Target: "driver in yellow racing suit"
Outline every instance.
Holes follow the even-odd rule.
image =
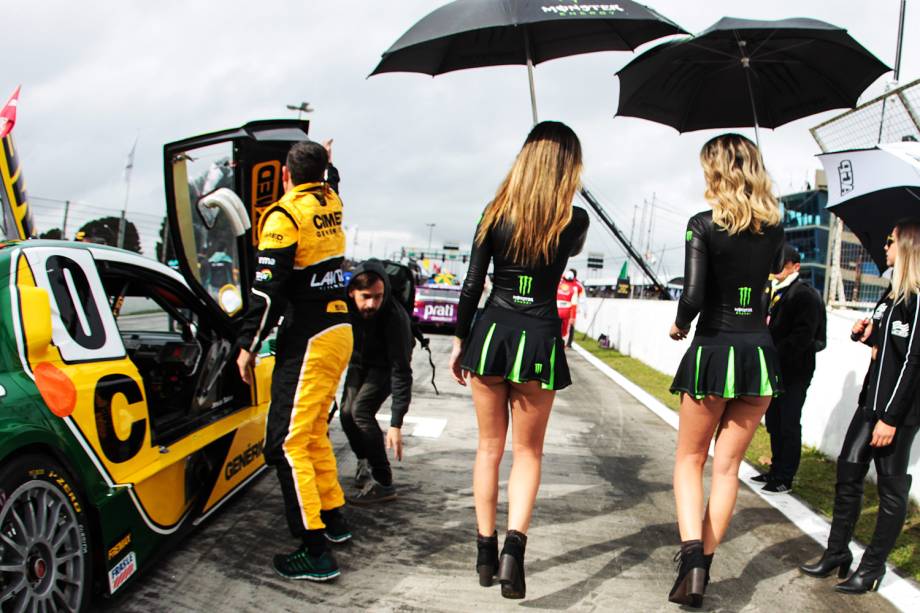
[[[255,352],[264,337],[284,314],[278,334],[264,449],[266,463],[276,468],[282,491],[288,525],[294,537],[302,539],[302,546],[293,553],[273,556],[274,569],[283,577],[326,582],[340,575],[338,566],[327,546],[327,540],[341,542],[351,537],[340,510],[346,501],[338,480],[335,456],[327,432],[327,415],[352,350],[353,338],[346,301],[342,266],[345,248],[341,200],[325,180],[330,150],[318,143],[307,141],[293,145],[281,174],[286,194],[263,215],[260,224],[255,280],[238,341],[240,351],[237,363],[243,380],[250,384]]]

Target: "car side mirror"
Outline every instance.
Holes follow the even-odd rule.
[[[43,351],[52,343],[52,323],[50,297],[46,290],[38,287],[20,286],[19,291],[21,306],[21,311],[24,315],[24,326],[27,346],[30,353]]]

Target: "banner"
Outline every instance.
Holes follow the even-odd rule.
[[[30,208],[28,202],[19,160],[13,139],[12,130],[15,124],[20,88],[18,87],[0,113],[0,233],[3,239],[23,239],[35,237],[35,231]]]

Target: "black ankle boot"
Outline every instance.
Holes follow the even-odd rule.
[[[879,508],[875,531],[857,570],[850,578],[836,586],[836,590],[846,593],[860,593],[877,590],[886,571],[886,560],[900,533],[906,517],[909,493],[912,481],[911,475],[878,476]]]
[[[832,522],[827,547],[819,560],[811,564],[804,564],[799,567],[800,571],[813,577],[826,577],[836,570],[838,578],[845,578],[849,572],[853,558],[849,546],[855,526],[860,514],[863,494],[863,482],[869,466],[867,463],[855,463],[838,460],[837,467],[837,478]]]
[[[705,586],[709,586],[708,585],[710,581],[710,576],[711,568],[714,556],[714,553],[710,554],[704,554],[704,558],[706,574],[705,579]]]
[[[698,608],[702,606],[707,574],[705,558],[703,552],[701,539],[682,542],[680,551],[675,555],[675,561],[679,562],[677,579],[669,594],[669,601],[680,604]]]
[[[501,585],[502,597],[512,599],[521,599],[525,597],[526,589],[524,569],[524,556],[527,539],[526,534],[513,530],[508,530],[501,554],[498,574]]]
[[[488,587],[492,585],[494,576],[498,573],[498,559],[497,532],[493,532],[493,536],[485,537],[477,533],[477,556],[476,569],[479,576],[479,586]]]

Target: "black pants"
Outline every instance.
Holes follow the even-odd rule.
[[[771,479],[791,486],[800,464],[802,440],[801,421],[802,411],[811,377],[803,381],[785,379],[785,391],[782,395],[773,398],[766,413],[765,421],[770,437],[772,456],[772,462],[770,470]]]
[[[874,461],[878,475],[887,477],[902,476],[907,474],[910,458],[911,447],[920,425],[898,426],[893,441],[887,446],[879,448],[869,446],[877,420],[859,408],[851,421],[838,459],[849,463],[864,464]]]
[[[349,365],[346,377],[340,416],[342,426],[351,447],[358,459],[367,459],[375,480],[383,485],[392,485],[392,473],[385,446],[384,435],[377,422],[376,415],[391,391],[391,374],[389,369],[377,368],[365,368]]]

